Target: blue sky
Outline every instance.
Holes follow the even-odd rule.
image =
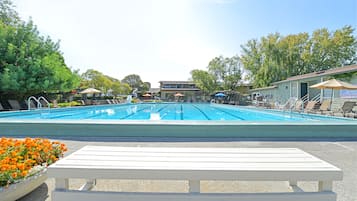
[[[26,21],[31,16],[41,33],[61,42],[61,48],[68,66],[83,72],[90,68],[98,70],[113,77],[120,79],[129,74],[139,74],[143,81],[150,81],[153,87],[157,87],[160,80],[186,80],[190,78],[189,72],[193,69],[205,69],[209,61],[216,56],[222,55],[229,57],[240,54],[241,46],[251,39],[265,36],[270,33],[278,32],[284,35],[304,32],[311,33],[318,28],[327,28],[331,30],[339,29],[346,25],[357,27],[357,0],[228,0],[99,0],[13,0],[21,17]]]

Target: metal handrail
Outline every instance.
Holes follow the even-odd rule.
[[[40,100],[44,100],[42,101],[46,102],[48,109],[50,109],[50,104],[47,99],[42,96],[41,96],[36,100],[38,100],[38,104],[41,105],[41,106],[41,107],[38,108],[42,108],[42,106],[42,104],[40,102]]]
[[[38,99],[35,98],[37,97],[31,96],[30,96],[27,101],[28,106],[28,110],[31,110],[31,102],[32,98],[37,104],[37,107],[40,108],[39,105],[42,107],[42,106]]]

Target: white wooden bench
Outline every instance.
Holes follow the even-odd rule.
[[[336,201],[336,195],[332,190],[333,181],[342,179],[342,171],[338,168],[299,149],[291,148],[207,148],[129,147],[86,146],[52,165],[48,169],[48,175],[55,178],[56,186],[52,194],[52,201],[78,201],[82,200],[91,201],[103,200],[108,201],[166,201],[170,200],[181,201],[270,201]],[[144,180],[187,180],[189,184],[189,193],[151,193],[107,192],[89,191],[95,183],[95,179],[121,179]],[[294,192],[248,193],[200,193],[200,180],[216,180],[267,181],[289,181]],[[296,185],[300,181],[318,181],[318,192],[305,192]],[[79,190],[68,190],[69,178],[83,178],[89,181]]]

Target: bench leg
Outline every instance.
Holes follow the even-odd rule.
[[[189,180],[189,192],[192,193],[199,193],[200,191],[200,181],[198,180]]]
[[[294,192],[305,192],[297,185],[297,181],[289,181],[289,184],[291,188],[293,191]]]
[[[318,184],[318,190],[319,192],[326,191],[332,191],[332,181],[319,181]]]
[[[86,183],[79,188],[79,191],[90,191],[96,184],[96,179],[89,179],[91,180],[87,180]]]
[[[69,179],[56,178],[55,181],[55,189],[58,190],[68,190],[69,188]]]

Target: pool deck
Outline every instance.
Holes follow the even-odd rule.
[[[333,189],[338,195],[338,201],[357,201],[357,193],[356,189],[357,183],[357,141],[345,141],[341,140],[335,141],[329,141],[328,139],[321,141],[271,141],[267,140],[263,141],[241,141],[238,139],[196,138],[192,139],[186,138],[178,138],[180,139],[168,138],[91,138],[90,140],[74,139],[67,140],[57,139],[54,140],[59,140],[67,145],[69,150],[66,154],[67,155],[86,145],[123,146],[167,147],[249,147],[253,148],[272,147],[280,148],[285,147],[290,147],[299,148],[320,158],[342,169],[343,173],[343,180],[334,182]],[[184,182],[178,181],[168,181],[164,182],[152,181],[129,181],[123,180],[119,181],[109,180],[100,180],[95,188],[99,190],[137,191],[161,191],[165,192],[174,191],[187,191],[187,186]],[[202,183],[202,191],[209,191],[222,192],[255,191],[259,192],[268,191],[289,191],[287,183],[281,182],[261,182],[257,183],[247,182],[230,182],[209,181]],[[54,179],[48,178],[46,182],[34,191],[18,201],[51,201],[51,192],[54,188]],[[316,183],[310,182],[302,182],[298,184],[306,191],[316,190]],[[79,187],[81,181],[75,180],[70,180],[70,187]]]

